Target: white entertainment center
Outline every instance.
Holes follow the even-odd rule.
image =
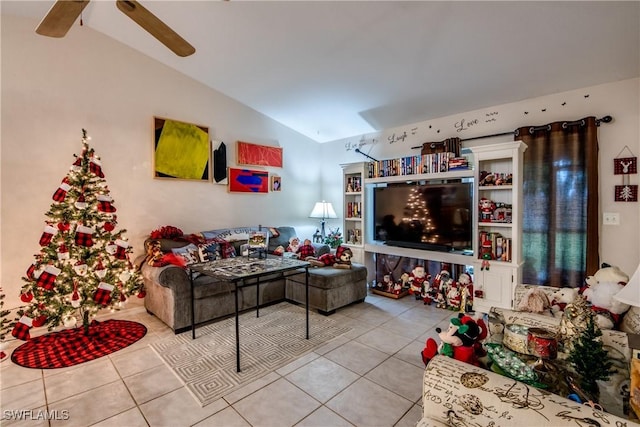
[[[362,162],[343,165],[344,189],[344,217],[345,245],[350,247],[354,254],[354,261],[364,263],[369,271],[368,281],[376,280],[376,255],[382,254],[472,267],[474,291],[481,290],[481,297],[473,297],[473,307],[475,311],[487,313],[492,306],[511,308],[514,286],[521,282],[522,256],[521,250],[522,220],[522,162],[526,145],[520,141],[495,144],[480,145],[464,149],[462,153],[468,160],[469,168],[425,174],[408,174],[379,177],[371,176],[371,162]],[[467,250],[426,250],[418,248],[390,245],[375,239],[376,222],[374,214],[374,191],[376,187],[396,183],[438,183],[463,182],[473,182],[473,192],[470,216],[472,241]],[[479,209],[480,199],[486,199],[502,209],[494,209],[489,216]],[[486,174],[504,178],[498,183],[483,179]],[[394,159],[392,164],[403,164],[404,159]]]

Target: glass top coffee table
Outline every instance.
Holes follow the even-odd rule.
[[[283,279],[290,276],[302,274],[300,270],[304,268],[305,283],[306,329],[306,339],[309,339],[309,262],[288,258],[273,256],[268,256],[263,259],[243,256],[216,260],[200,263],[188,265],[190,279],[191,297],[191,319],[192,339],[195,339],[195,306],[194,289],[196,285],[194,281],[196,273],[219,279],[219,283],[215,283],[199,286],[216,286],[220,283],[230,283],[234,284],[235,312],[236,351],[237,372],[241,372],[240,363],[239,307],[238,294],[241,287],[256,286],[256,317],[259,317],[260,299],[259,284]]]

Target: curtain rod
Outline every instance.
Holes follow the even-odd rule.
[[[505,132],[487,135],[468,138],[464,139],[460,139],[460,141],[468,141],[487,138],[510,135],[514,135],[516,131],[512,131],[508,132]],[[599,126],[601,122],[604,123],[610,123],[613,119],[611,115],[607,115],[599,119],[596,119],[596,125]],[[563,128],[583,123],[582,119],[574,122],[563,122]],[[538,127],[531,127],[535,130],[540,130],[547,129],[549,125]],[[418,149],[422,148],[422,145],[418,146],[411,147],[411,149]]]

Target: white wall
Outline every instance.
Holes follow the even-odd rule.
[[[1,171],[1,284],[7,296],[5,302],[9,308],[17,305],[22,276],[40,249],[38,242],[54,192],[81,149],[81,129],[86,128],[92,138],[91,145],[102,159],[104,173],[117,209],[119,229],[124,228],[136,254],[142,253],[142,241],[154,229],[164,225],[174,225],[188,232],[232,226],[263,225],[294,225],[302,236],[311,237],[316,223],[307,217],[314,203],[321,197],[320,164],[306,159],[317,158],[318,144],[245,106],[182,75],[157,62],[86,27],[79,31],[72,31],[62,40],[35,35],[36,21],[2,16]],[[152,179],[152,122],[154,115],[209,126],[211,138],[226,142],[229,166],[235,165],[235,141],[240,140],[284,147],[284,168],[265,168],[282,176],[282,191],[268,194],[229,194],[226,186],[209,183]]]
[[[352,138],[331,142],[322,146],[323,158],[326,166],[323,170],[324,186],[324,197],[342,206],[340,163],[360,162],[368,159],[353,150],[360,145],[360,150],[379,160],[417,154],[420,149],[411,149],[429,141],[440,141],[454,136],[463,139],[512,131],[523,126],[535,126],[563,120],[571,121],[589,116],[602,117],[610,114],[614,120],[609,124],[601,124],[599,131],[600,224],[603,212],[616,212],[620,214],[620,226],[600,225],[600,260],[618,266],[624,271],[631,275],[640,261],[640,202],[614,202],[614,185],[622,185],[622,176],[613,174],[613,158],[630,156],[625,146],[636,156],[640,155],[640,79],[635,78],[537,98],[471,111]],[[463,146],[514,140],[512,135],[464,142]],[[640,185],[640,174],[630,176],[631,184]],[[406,138],[400,141],[399,138],[406,133]]]

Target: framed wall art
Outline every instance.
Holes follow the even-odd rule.
[[[283,151],[282,147],[268,146],[255,144],[241,141],[237,141],[237,163],[240,165],[255,165],[262,166],[283,167]]]
[[[229,168],[228,178],[229,182],[229,192],[268,193],[269,189],[269,179],[267,171],[233,168]]]
[[[272,175],[271,178],[271,191],[276,192],[281,191],[281,177],[276,175]]]
[[[153,164],[154,178],[180,179],[200,181],[211,181],[211,153],[208,129],[207,127],[164,118],[154,117],[154,139]]]

